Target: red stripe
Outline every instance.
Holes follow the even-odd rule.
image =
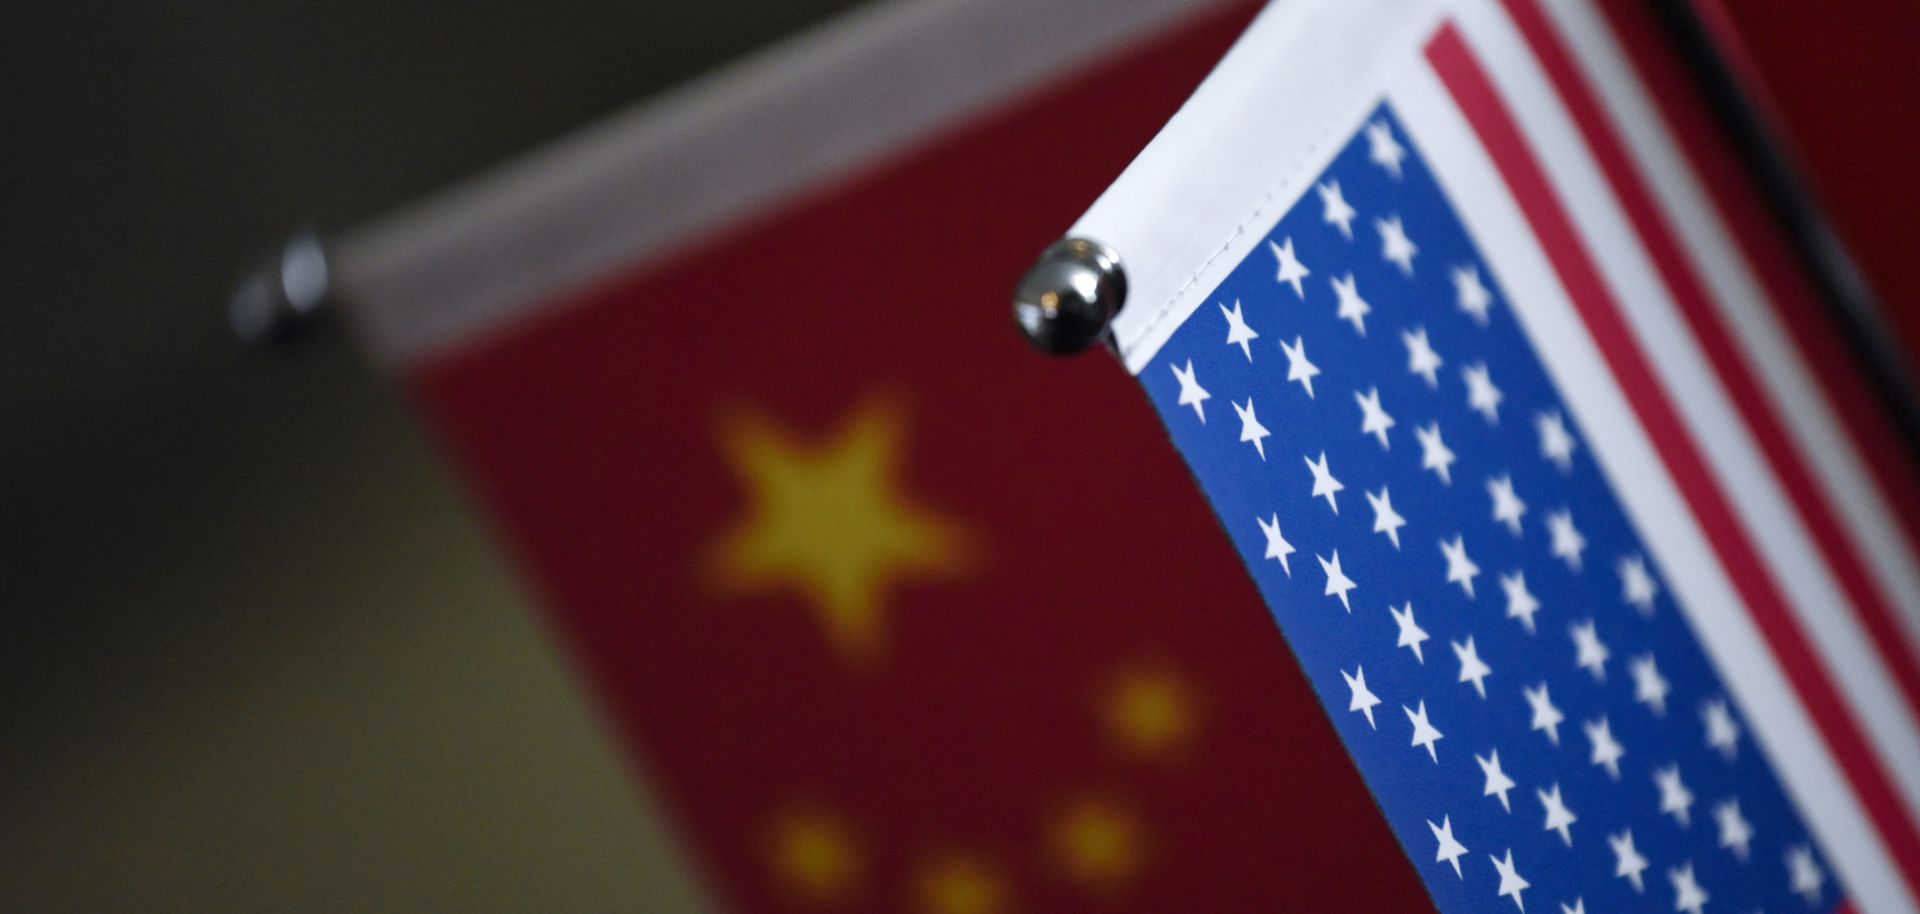
[[[1604,4],[1610,20],[1644,79],[1659,90],[1651,93],[1667,126],[1680,141],[1688,159],[1767,293],[1764,304],[1782,324],[1805,365],[1846,366],[1855,360],[1824,313],[1824,308],[1803,274],[1792,266],[1797,260],[1774,223],[1758,206],[1758,194],[1746,181],[1745,170],[1723,138],[1709,128],[1709,113],[1667,50],[1658,44],[1658,31],[1641,6],[1631,4]],[[1890,508],[1906,555],[1920,557],[1920,468],[1857,371],[1808,372],[1843,425]],[[1862,620],[1914,708],[1920,707],[1920,640],[1897,620],[1896,598],[1882,591],[1880,604],[1861,604]]]
[[[1702,527],[1781,668],[1806,705],[1812,719],[1898,865],[1912,892],[1920,896],[1920,834],[1907,816],[1885,768],[1868,745],[1857,720],[1796,627],[1774,582],[1671,404],[1667,400],[1551,185],[1500,98],[1451,24],[1428,45],[1427,56],[1496,165],[1597,344]]]
[[[1909,714],[1920,720],[1920,667],[1894,614],[1890,596],[1878,587],[1830,502],[1824,498],[1792,437],[1713,305],[1698,274],[1682,254],[1683,248],[1660,213],[1618,135],[1535,0],[1504,0],[1504,5],[1553,82],[1637,233],[1645,240],[1647,250],[1686,321],[1838,581],[1852,609],[1906,699]]]

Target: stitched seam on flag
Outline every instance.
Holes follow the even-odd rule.
[[[1283,173],[1283,177],[1271,183],[1258,204],[1230,230],[1222,241],[1183,281],[1162,303],[1129,344],[1130,348],[1163,324],[1175,311],[1175,307],[1195,285],[1210,266],[1233,249],[1234,244],[1263,213],[1275,204],[1280,188],[1311,167],[1337,128],[1330,125],[1321,132]]]
[[[1153,312],[1132,338],[1123,344],[1123,351],[1130,352],[1178,312],[1177,306],[1213,264],[1234,249],[1235,242],[1270,208],[1276,205],[1280,190],[1319,161],[1331,138],[1350,132],[1342,129],[1348,119],[1335,118],[1319,132],[1277,179],[1270,183],[1253,209],[1227,232],[1222,241]],[[1340,106],[1342,110],[1355,109],[1364,114],[1372,109],[1367,100],[1380,96],[1379,86],[1385,83],[1384,77],[1367,80],[1368,91],[1350,93],[1348,101]]]

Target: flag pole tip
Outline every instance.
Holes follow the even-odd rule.
[[[240,278],[229,301],[228,314],[232,330],[243,343],[256,346],[286,341],[301,335],[324,310],[332,294],[332,277],[326,248],[319,234],[311,228],[294,232],[274,255],[262,261]]]
[[[1049,246],[1018,283],[1014,294],[1013,317],[1030,344],[1045,354],[1059,356],[1079,353],[1107,337],[1111,320],[1124,304],[1128,284],[1119,257],[1110,247],[1084,238],[1064,238]]]

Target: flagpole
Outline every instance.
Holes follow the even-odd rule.
[[[1920,391],[1912,363],[1886,319],[1884,308],[1792,161],[1778,135],[1749,94],[1749,87],[1743,82],[1695,0],[1652,0],[1651,5],[1675,50],[1702,89],[1707,102],[1752,178],[1767,208],[1784,229],[1790,246],[1807,269],[1849,349],[1862,361],[1875,393],[1889,412],[1908,451],[1920,456]]]

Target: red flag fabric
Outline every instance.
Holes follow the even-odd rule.
[[[541,302],[531,315],[404,367],[409,384],[498,525],[613,721],[664,796],[717,895],[736,909],[985,912],[1024,910],[1413,910],[1431,907],[1242,571],[1123,369],[1101,356],[1054,364],[1024,349],[1005,315],[1009,282],[1155,133],[1239,32],[1248,8],[1206,16],[960,125],[833,185],[731,226],[694,247]]]

